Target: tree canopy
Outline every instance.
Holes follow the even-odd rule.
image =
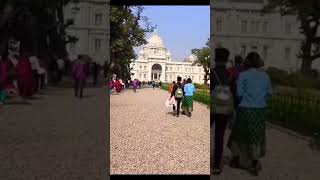
[[[210,71],[210,44],[209,38],[207,42],[206,41],[206,46],[201,48],[202,49],[193,49],[191,50],[192,54],[193,54],[197,57],[195,63],[194,61],[194,65],[198,65],[203,67],[205,74],[204,79],[204,83],[206,86],[209,79]]]
[[[302,73],[308,74],[312,72],[312,62],[319,58],[320,58],[320,34],[318,33],[319,29],[320,21],[320,0],[309,0],[305,1],[297,0],[269,0],[268,4],[264,7],[263,12],[267,13],[270,12],[279,11],[283,15],[296,15],[300,23],[300,31],[304,36],[304,40],[301,44],[301,51],[298,56],[302,59],[301,70]]]
[[[130,78],[130,64],[132,60],[136,58],[136,56],[133,47],[137,47],[142,45],[146,43],[145,34],[152,31],[151,23],[149,22],[147,17],[143,16],[142,17],[143,7],[139,6],[111,6],[110,19],[111,30],[110,33],[110,63],[108,67],[107,71],[116,74],[120,77],[125,78],[125,79]],[[141,21],[145,22],[146,27],[142,27],[139,23]]]
[[[2,0],[0,4],[0,44],[0,51],[1,53],[6,50],[7,43],[9,38],[13,37],[21,41],[22,48],[33,52],[38,55],[41,54],[58,55],[63,56],[67,55],[66,44],[68,43],[78,41],[75,37],[66,35],[66,28],[73,24],[73,20],[71,19],[65,21],[64,12],[64,8],[69,2],[77,3],[79,0],[52,0],[48,1],[44,0]]]

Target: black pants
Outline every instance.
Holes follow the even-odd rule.
[[[40,74],[39,76],[39,80],[40,86],[39,84],[40,88],[40,89],[44,89],[45,85],[45,74]]]
[[[39,88],[39,75],[37,70],[34,70],[32,71],[33,75],[33,88],[34,92],[37,92]]]
[[[179,115],[181,103],[182,99],[181,98],[177,98],[176,100],[177,104],[177,110],[174,104],[173,107],[173,111],[176,111],[177,115]]]
[[[77,79],[75,81],[75,88],[74,86],[75,92],[75,96],[78,97],[80,91],[80,98],[84,97],[83,96],[83,91],[85,84],[85,80],[81,80]]]
[[[215,125],[215,129],[213,130],[214,136],[214,141],[213,145],[214,153],[213,157],[214,159],[214,163],[213,167],[218,168],[220,168],[223,155],[224,139],[225,132],[227,127],[227,125],[231,117],[231,115],[213,114],[211,114],[210,120],[211,128],[213,128],[213,124]]]

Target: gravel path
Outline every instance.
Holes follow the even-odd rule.
[[[170,108],[165,107],[164,103],[169,94],[165,91],[157,89],[147,88],[143,89],[138,89],[136,95],[130,89],[119,95],[113,95],[110,100],[111,109],[110,136],[110,142],[111,174],[210,174],[210,146],[209,109],[205,106],[195,102],[193,116],[190,118],[186,116],[175,117],[168,113],[172,111]]]
[[[108,169],[107,164],[107,143],[108,139],[106,131],[107,122],[105,90],[102,88],[91,88],[86,91],[87,97],[81,100],[74,98],[72,89],[62,88],[48,88],[46,95],[37,96],[37,99],[30,101],[31,104],[17,104],[16,100],[11,101],[12,105],[7,105],[0,109],[0,180],[95,180],[106,179]]]
[[[263,169],[259,176],[260,177],[253,177],[245,171],[234,169],[232,169],[227,165],[224,166],[224,171],[222,175],[212,177],[216,180],[235,180],[233,179],[242,180],[318,180],[320,176],[320,151],[316,151],[311,149],[307,141],[288,134],[273,128],[268,127],[267,132],[267,154],[262,161]],[[230,157],[230,153],[229,149],[225,148],[225,157]],[[226,142],[229,135],[228,132],[226,136]],[[227,163],[226,158],[225,159],[225,163]]]

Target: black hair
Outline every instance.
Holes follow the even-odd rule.
[[[243,62],[243,58],[239,55],[236,55],[234,61],[235,59],[235,64],[241,64]]]
[[[192,82],[191,78],[188,78],[187,81],[187,83],[192,83]]]
[[[261,58],[260,59],[260,55],[256,52],[250,52],[247,56],[245,60],[247,68],[259,68],[263,66],[264,64]]]
[[[180,82],[181,82],[182,78],[181,77],[177,77],[177,81]]]
[[[230,53],[228,49],[224,48],[216,48],[215,51],[215,61],[217,62],[226,64],[229,58]]]

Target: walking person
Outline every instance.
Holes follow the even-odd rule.
[[[194,84],[192,82],[191,78],[188,78],[185,85],[184,84],[184,89],[183,106],[183,110],[185,110],[181,113],[184,114],[188,115],[188,117],[191,117],[192,114],[191,113],[193,105],[193,99],[194,93],[196,90]]]
[[[169,93],[172,94],[175,83],[175,81],[173,81],[169,86]]]
[[[65,70],[65,62],[61,56],[60,56],[57,61],[58,69],[57,74],[58,72],[57,78],[58,82],[61,82],[62,81]]]
[[[121,82],[120,82],[119,78],[116,78],[115,83],[116,92],[119,93],[121,92],[122,88]]]
[[[83,91],[85,86],[86,80],[88,76],[89,70],[87,64],[82,57],[83,56],[78,56],[78,58],[74,64],[72,73],[74,78],[74,82],[75,97],[78,97],[83,98]]]
[[[174,95],[177,104],[175,105],[177,106],[173,105],[173,115],[176,115],[174,116],[179,117],[179,115],[181,104],[182,99],[184,94],[182,85],[181,81],[182,79],[181,77],[177,77],[177,82],[174,86],[173,90],[171,94],[171,99]]]
[[[138,82],[137,79],[134,79],[132,83],[133,88],[133,92],[136,93],[136,90],[138,86]]]
[[[211,72],[211,78],[213,83],[212,86],[212,93],[211,97],[214,98],[211,100],[212,104],[212,108],[210,118],[210,122],[211,128],[214,128],[214,137],[213,148],[214,149],[213,156],[214,161],[213,166],[213,174],[217,175],[221,174],[222,170],[222,161],[224,142],[224,137],[228,122],[229,122],[232,117],[234,109],[233,108],[233,96],[231,90],[231,81],[229,81],[229,74],[226,68],[226,65],[228,61],[229,55],[230,54],[228,50],[224,48],[216,48],[215,51],[215,62],[216,66]]]
[[[160,80],[159,85],[159,89],[161,89],[162,83]]]
[[[17,79],[17,87],[18,85],[20,95],[22,98],[24,100],[31,97],[34,93],[33,75],[32,68],[30,62],[28,58],[29,53],[26,51],[25,51],[18,57],[11,57],[12,62],[17,60],[17,62],[15,66],[15,70]]]
[[[152,85],[154,91],[155,88],[155,81],[152,81]]]
[[[40,79],[38,71],[40,65],[39,64],[39,60],[33,53],[29,58],[30,63],[31,65],[33,77],[33,86],[34,92],[37,92],[39,88],[39,83],[40,85],[39,81]]]
[[[230,163],[231,167],[239,167],[248,169],[249,171],[253,175],[257,176],[261,166],[260,159],[265,156],[266,150],[266,122],[267,99],[271,97],[272,91],[271,82],[268,75],[260,69],[263,65],[262,61],[258,53],[251,51],[245,59],[248,69],[240,74],[237,83],[237,96],[239,97],[240,101],[239,107],[237,111],[237,117],[234,125],[233,126],[228,145],[232,153],[232,159]]]

